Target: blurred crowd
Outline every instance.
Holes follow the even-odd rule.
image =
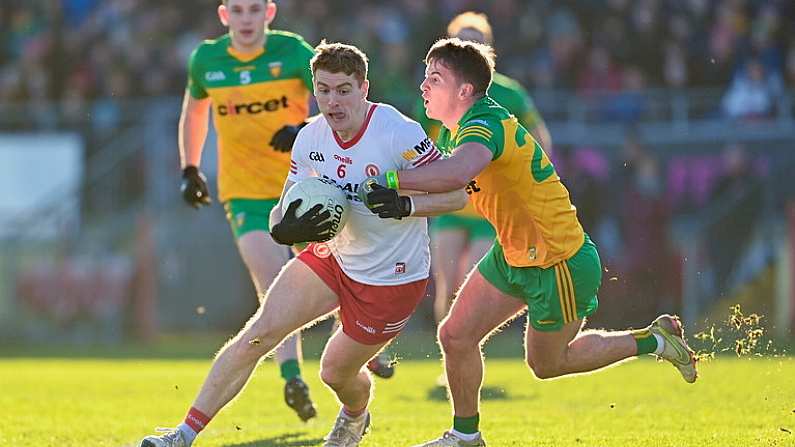
[[[611,309],[594,316],[598,323],[613,327],[627,322],[640,324],[662,312],[682,309],[684,264],[688,262],[684,243],[699,244],[704,263],[700,287],[709,295],[721,296],[730,293],[736,283],[736,276],[749,267],[741,263],[755,231],[763,223],[765,202],[764,179],[772,173],[770,154],[755,153],[745,144],[731,141],[715,151],[694,151],[661,156],[660,151],[648,146],[634,129],[630,128],[619,151],[612,155],[589,145],[556,147],[552,160],[571,194],[584,228],[598,242],[604,270],[601,297],[602,307]],[[702,226],[699,240],[684,242],[674,231],[676,220],[698,215]]]
[[[372,60],[373,96],[411,110],[422,68],[421,59],[432,41],[442,35],[448,20],[461,11],[471,9],[486,12],[493,23],[499,70],[517,79],[530,89],[573,89],[585,96],[595,92],[638,91],[648,87],[715,86],[726,90],[723,109],[728,116],[758,116],[770,113],[771,102],[785,85],[795,86],[795,2],[784,0],[501,0],[485,2],[473,0],[276,0],[280,10],[273,27],[298,32],[314,45],[324,38],[354,43],[366,50]],[[82,102],[110,97],[119,98],[181,95],[184,86],[186,57],[199,41],[224,33],[215,13],[219,0],[178,0],[167,2],[152,0],[4,0],[0,15],[0,102],[61,100],[67,111],[80,112]]]
[[[408,113],[414,108],[424,67],[423,55],[433,41],[443,36],[448,20],[465,9],[486,12],[493,26],[498,70],[518,80],[534,94],[554,89],[573,92],[585,102],[605,94],[614,94],[600,117],[632,122],[650,89],[706,88],[720,91],[719,113],[726,117],[755,120],[771,116],[784,89],[795,88],[795,3],[791,0],[492,0],[275,0],[280,10],[271,28],[295,31],[313,45],[323,39],[353,43],[364,49],[371,59],[371,99],[392,103]],[[102,146],[97,134],[117,127],[122,107],[143,99],[182,96],[186,80],[186,61],[199,41],[225,33],[215,12],[220,0],[3,0],[0,10],[0,106],[27,103],[37,127],[78,126],[88,134],[89,149]],[[737,197],[732,212],[709,223],[708,251],[715,261],[714,283],[724,284],[746,239],[754,225],[762,201],[750,178],[763,178],[771,161],[738,143],[715,142],[724,150],[660,156],[659,148],[649,148],[631,127],[619,152],[591,146],[554,146],[554,163],[570,190],[585,228],[598,241],[605,266],[603,307],[615,306],[617,312],[600,312],[601,318],[623,318],[619,324],[647,321],[661,310],[677,310],[681,296],[682,256],[672,242],[672,221],[727,196]],[[143,186],[130,193],[128,176],[119,176],[128,191],[112,195],[116,203],[123,194],[140,196]],[[165,170],[177,172],[175,148]],[[106,204],[92,207],[92,200],[85,200],[85,209],[114,209]]]

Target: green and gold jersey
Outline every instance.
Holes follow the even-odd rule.
[[[495,72],[488,90],[487,95],[514,115],[524,127],[532,132],[542,121],[540,114],[526,90],[516,81],[504,75]],[[428,135],[434,140],[438,138],[442,125],[439,121],[428,118],[425,113],[424,102],[421,96],[416,104],[414,112],[415,118],[423,127]],[[452,214],[475,217],[480,217],[475,211],[472,206],[468,206]]]
[[[576,209],[571,203],[569,194],[544,151],[517,119],[490,97],[486,96],[474,104],[463,116],[454,130],[442,127],[437,144],[441,152],[448,153],[464,143],[473,142],[486,146],[493,154],[491,162],[466,188],[475,210],[486,218],[496,230],[498,239],[504,250],[505,258],[509,265],[517,267],[549,267],[574,255],[584,242],[584,232],[577,218]]]
[[[229,35],[206,41],[196,48],[190,57],[188,87],[191,96],[197,99],[212,98],[213,120],[218,136],[219,173],[218,177],[220,201],[226,201],[232,198],[259,199],[279,198],[289,169],[290,154],[274,151],[269,143],[274,133],[284,126],[298,124],[307,118],[310,94],[312,90],[312,76],[309,62],[314,53],[312,47],[296,34],[280,31],[268,31],[265,45],[261,52],[250,54],[241,54],[232,47]]]

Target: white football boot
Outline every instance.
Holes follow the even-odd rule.
[[[695,382],[698,376],[695,353],[688,345],[684,337],[684,333],[682,324],[678,316],[673,316],[665,314],[658,317],[649,327],[650,332],[663,338],[664,342],[664,346],[663,351],[657,356],[668,361],[674,365],[679,371],[686,382],[691,383]]]

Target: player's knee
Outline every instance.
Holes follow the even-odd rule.
[[[342,365],[335,364],[334,362],[327,362],[325,360],[321,366],[320,375],[321,381],[334,390],[338,390],[342,388],[346,382],[350,381],[351,375],[350,371]]]
[[[467,351],[478,345],[478,340],[473,339],[470,335],[464,332],[455,330],[448,324],[443,323],[439,329],[438,338],[443,351],[448,354],[452,353],[454,354],[458,352]]]
[[[254,331],[249,330],[239,334],[233,342],[231,347],[234,355],[249,358],[258,359],[275,349],[285,336],[286,334],[270,329]]]
[[[526,359],[526,363],[533,373],[535,377],[542,380],[555,378],[562,375],[561,369],[556,365],[551,363],[539,362],[534,361],[532,357],[528,356]]]

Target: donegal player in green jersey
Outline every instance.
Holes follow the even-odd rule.
[[[432,46],[426,58],[426,75],[421,87],[428,115],[444,123],[438,149],[452,153],[450,157],[411,171],[386,172],[375,180],[392,188],[436,192],[450,191],[466,186],[474,207],[494,226],[498,237],[491,249],[468,276],[438,334],[442,349],[454,412],[453,427],[441,437],[422,445],[427,447],[485,446],[479,431],[479,393],[483,376],[483,360],[480,346],[496,329],[525,310],[529,311],[525,343],[527,364],[540,380],[592,371],[638,355],[655,354],[675,365],[688,383],[697,380],[695,356],[685,341],[679,318],[663,314],[643,330],[614,332],[582,330],[585,318],[596,311],[598,289],[601,282],[601,267],[596,247],[581,227],[569,195],[543,149],[518,121],[486,94],[493,72],[493,51],[486,45],[445,38]]]
[[[230,31],[218,39],[205,41],[194,50],[189,62],[189,74],[179,127],[179,146],[183,171],[182,194],[188,203],[197,208],[210,203],[205,178],[199,170],[203,146],[208,132],[208,116],[211,111],[218,138],[218,180],[219,198],[223,205],[241,256],[247,267],[259,296],[263,295],[290,255],[289,250],[273,241],[268,232],[269,213],[279,198],[289,169],[291,144],[308,115],[312,80],[309,62],[314,53],[312,47],[296,34],[267,29],[276,14],[276,6],[271,0],[225,0],[218,8],[219,19]],[[285,382],[285,401],[305,421],[317,414],[300,374],[300,333],[286,340],[275,355]]]
[[[464,272],[468,271],[489,249],[495,236],[493,227],[470,204],[458,212],[434,218],[431,224],[432,267],[435,287],[434,313],[437,324],[447,315],[455,291],[464,280]],[[495,72],[487,94],[511,113],[516,116],[519,121],[548,152],[551,145],[550,135],[542,118],[526,90],[516,81],[502,74]],[[492,28],[485,14],[469,11],[458,15],[452,19],[447,28],[448,36],[492,45],[493,40]],[[420,96],[415,113],[416,118],[423,126],[428,134],[434,138],[438,137],[441,127],[441,123],[426,116],[424,102]],[[444,374],[438,382],[444,384]]]

